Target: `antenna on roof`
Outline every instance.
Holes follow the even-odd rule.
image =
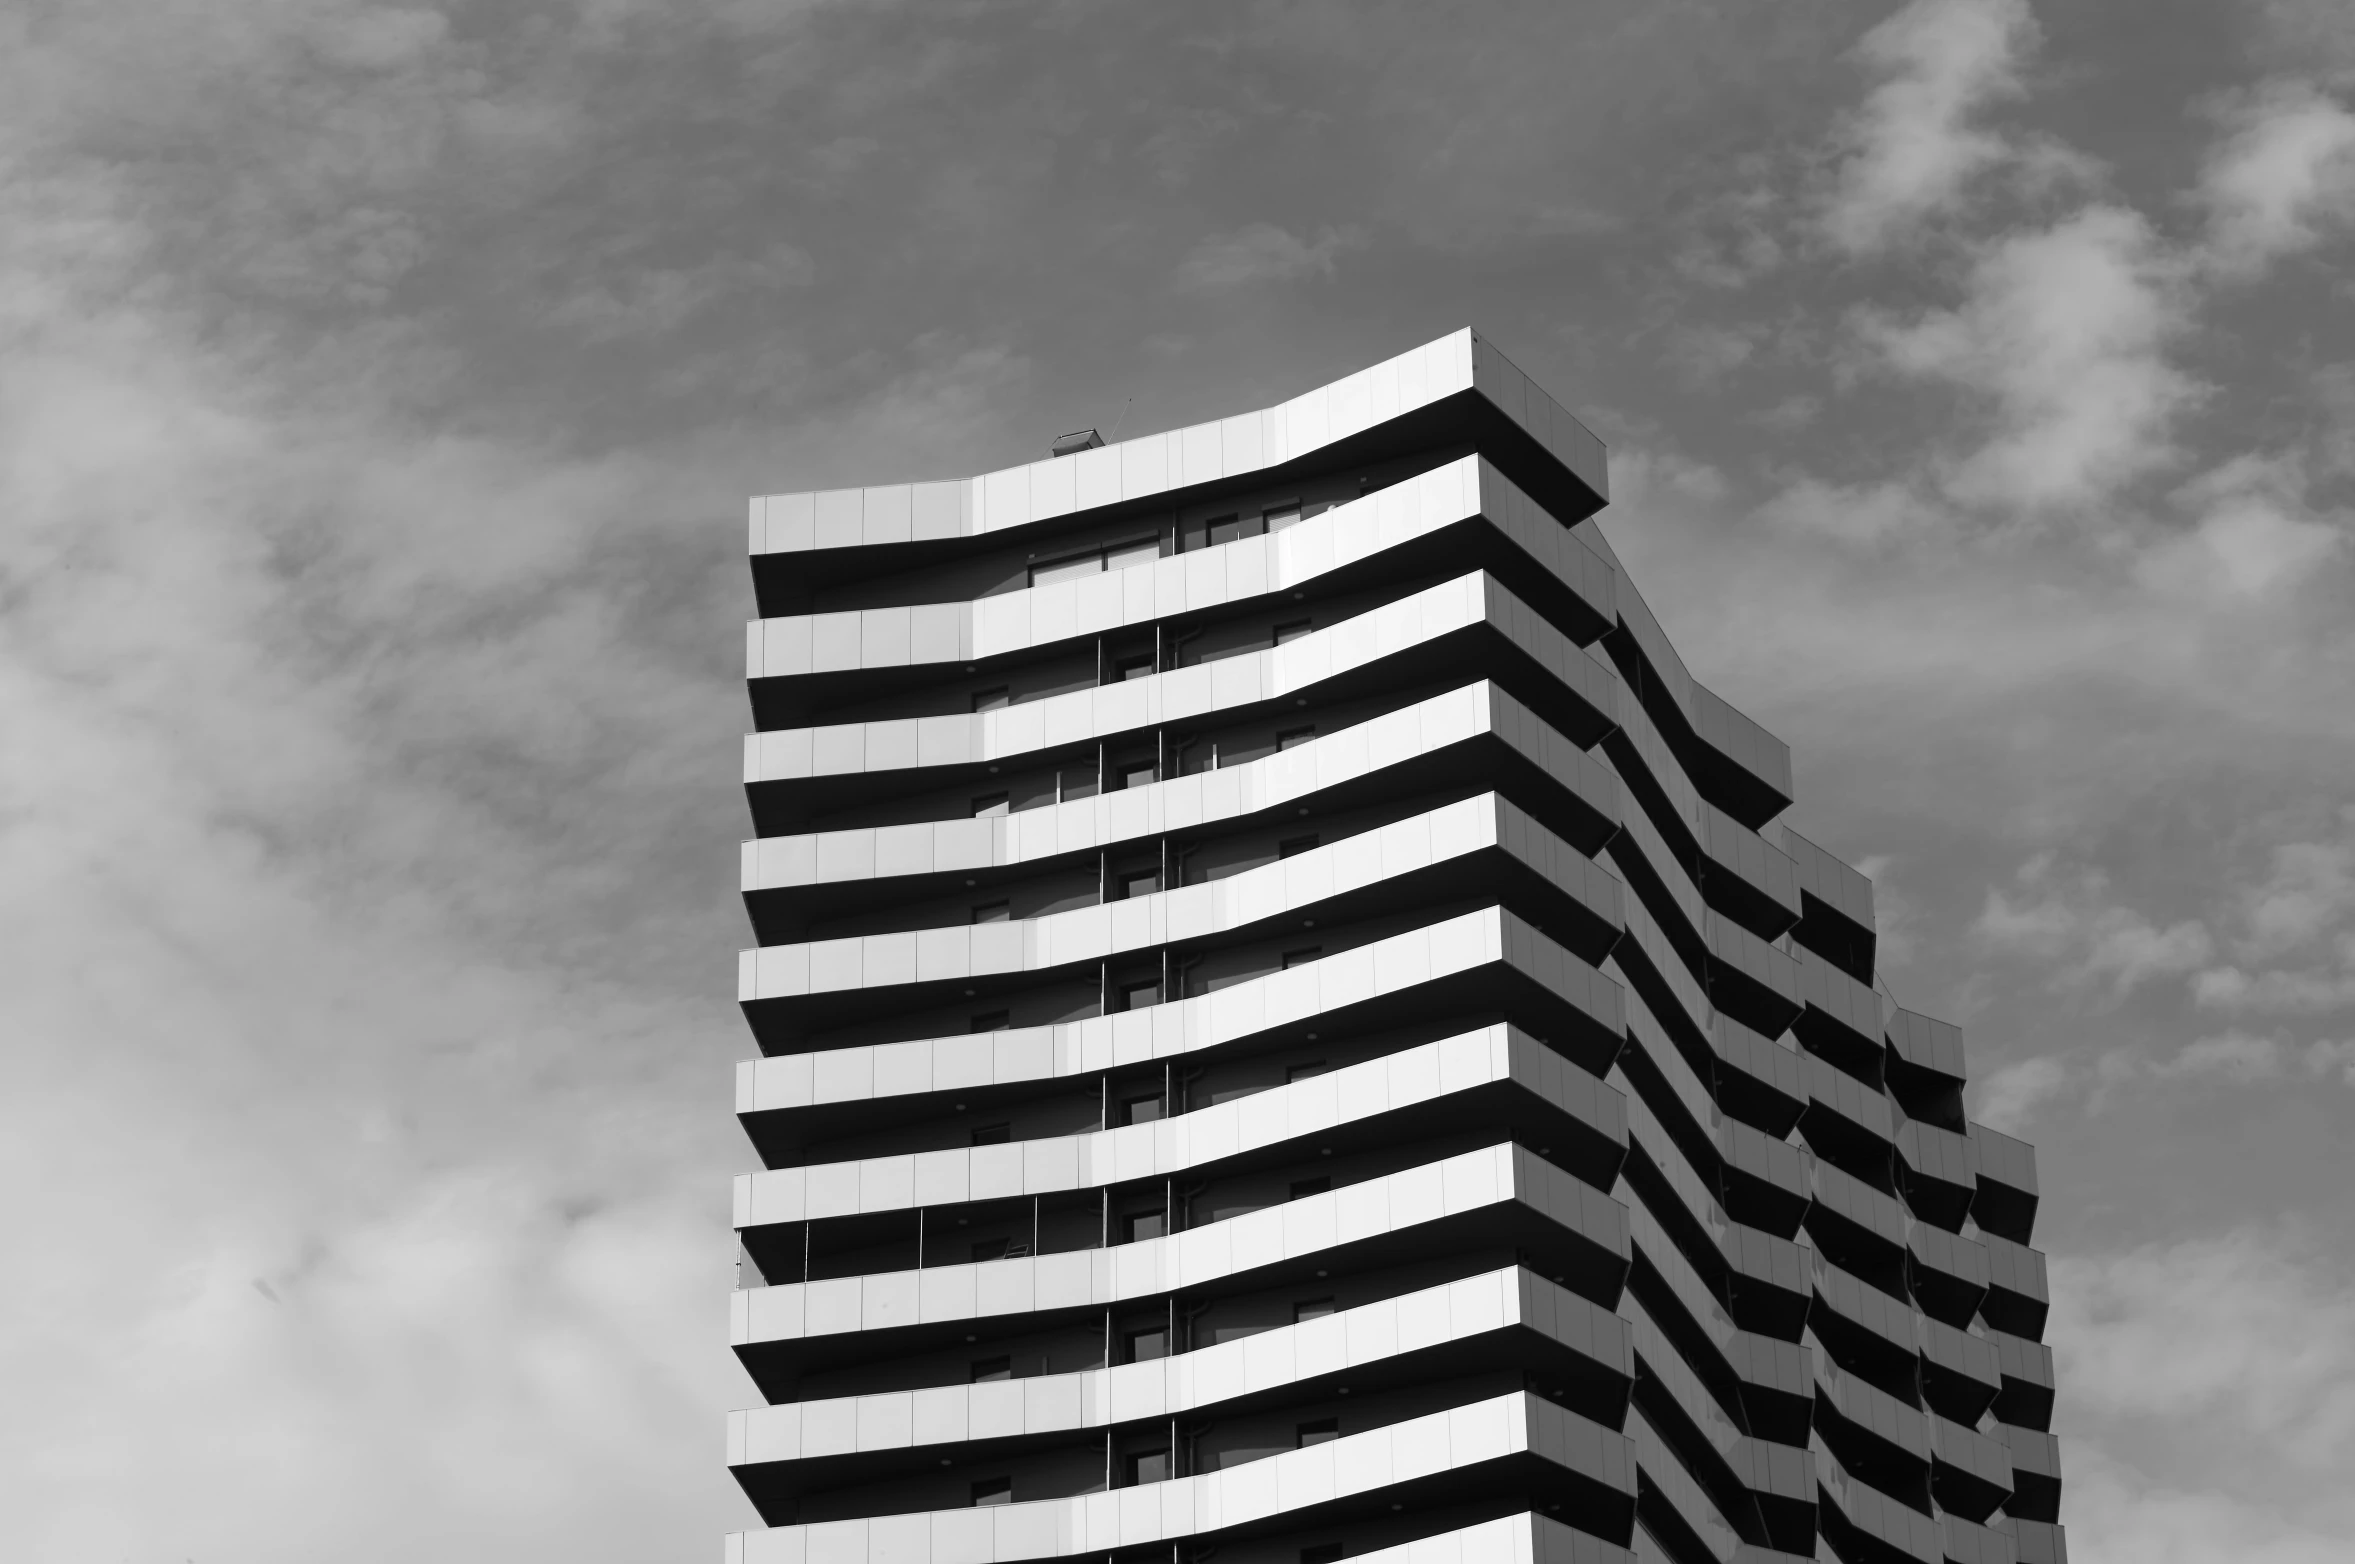
[[[1134,399],[1133,394],[1124,400],[1122,411],[1113,428],[1108,440],[1116,440],[1120,427],[1125,423],[1126,415]]]

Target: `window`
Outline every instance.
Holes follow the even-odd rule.
[[[1308,742],[1316,736],[1316,730],[1312,725],[1281,731],[1276,736],[1276,747],[1278,751],[1288,750]]]
[[[1010,1143],[1010,1123],[1001,1122],[974,1127],[970,1133],[970,1144],[975,1147]]]
[[[1324,1060],[1301,1062],[1288,1067],[1286,1073],[1286,1084],[1291,1084],[1326,1073],[1328,1066]]]
[[[1006,1029],[1010,1026],[1010,1011],[998,1010],[974,1015],[970,1018],[969,1031],[973,1033],[983,1033]]]
[[[1104,569],[1119,570],[1135,565],[1152,563],[1160,557],[1160,539],[1153,537],[1108,546],[1104,552]]]
[[[1263,510],[1263,523],[1266,530],[1271,533],[1279,532],[1303,519],[1300,501],[1292,500]]]
[[[1335,1300],[1331,1296],[1298,1301],[1294,1306],[1295,1323],[1328,1317],[1336,1312]]]
[[[1167,1332],[1165,1327],[1157,1326],[1128,1333],[1125,1338],[1126,1360],[1133,1363],[1156,1360],[1167,1356]]]
[[[1304,619],[1276,625],[1274,629],[1273,640],[1275,645],[1283,645],[1312,633],[1314,628],[1313,621]]]
[[[1286,970],[1313,962],[1321,958],[1321,946],[1311,946],[1285,951],[1282,958],[1282,965]]]
[[[1113,878],[1116,898],[1123,899],[1157,893],[1161,888],[1161,877],[1158,867],[1118,870]]]
[[[1123,1011],[1139,1009],[1160,1003],[1161,987],[1158,979],[1138,982],[1129,982],[1121,984],[1116,992],[1117,1009]]]
[[[1296,1432],[1296,1448],[1305,1448],[1333,1441],[1339,1437],[1337,1418],[1298,1424]]]
[[[1278,858],[1287,858],[1316,849],[1321,844],[1318,834],[1310,833],[1281,840],[1278,845]]]
[[[1132,1453],[1125,1458],[1125,1474],[1129,1485],[1166,1481],[1172,1475],[1169,1451],[1164,1448]]]
[[[1001,1356],[976,1360],[971,1363],[970,1382],[976,1384],[1007,1381],[1012,1378],[1010,1357]]]
[[[1013,1485],[1010,1477],[997,1477],[973,1482],[971,1486],[971,1504],[976,1507],[1008,1504],[1013,1501]]]
[[[972,710],[977,713],[1004,708],[1010,704],[1010,693],[1008,687],[998,687],[975,692],[972,697]]]
[[[1006,1237],[998,1237],[975,1241],[971,1247],[971,1262],[978,1263],[1029,1256],[1030,1250],[1028,1241]]]
[[[1122,1100],[1123,1124],[1134,1125],[1157,1121],[1164,1117],[1162,1097],[1159,1092],[1127,1098]]]
[[[1009,794],[1002,792],[974,797],[972,813],[975,818],[1006,816],[1010,811]]]
[[[1034,588],[1056,584],[1098,574],[1104,568],[1101,550],[1090,550],[1085,553],[1030,566],[1029,585]]]
[[[1135,1242],[1158,1238],[1165,1235],[1166,1229],[1164,1213],[1158,1209],[1128,1214],[1124,1223],[1125,1241]]]
[[[1058,797],[1061,802],[1094,796],[1098,789],[1099,777],[1095,766],[1061,769],[1057,775]]]
[[[1319,1176],[1307,1179],[1295,1181],[1290,1184],[1289,1199],[1295,1201],[1329,1192],[1332,1186],[1330,1177]]]
[[[1152,655],[1145,654],[1119,659],[1114,666],[1112,682],[1123,682],[1150,676],[1156,671]]]
[[[1208,542],[1213,546],[1229,543],[1247,535],[1244,529],[1245,523],[1237,516],[1229,515],[1210,519],[1208,523]]]
[[[1343,1545],[1335,1543],[1313,1545],[1300,1549],[1299,1564],[1339,1564],[1345,1557]]]
[[[1157,780],[1157,764],[1152,758],[1138,758],[1115,763],[1114,773],[1120,787],[1129,788],[1149,785]]]
[[[971,921],[975,924],[1010,922],[1010,901],[998,901],[993,903],[980,904],[973,907]]]

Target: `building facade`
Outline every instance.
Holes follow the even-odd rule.
[[[1872,884],[1778,820],[1792,800],[1788,750],[1688,673],[1595,524],[1608,494],[1600,442],[1482,339],[1463,331],[1272,409],[1114,445],[1077,436],[1046,460],[972,479],[755,500],[744,896],[757,946],[741,955],[739,999],[761,1055],[740,1067],[737,1110],[762,1167],[737,1181],[732,1345],[765,1403],[731,1417],[728,1461],[764,1525],[729,1538],[730,1564],[1004,1564],[1053,1559],[1239,1564],[1844,1560],[2039,1564],[2064,1558],[2033,1152],[1964,1118],[1962,1038],[1877,983]]]

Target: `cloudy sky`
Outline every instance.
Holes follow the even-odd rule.
[[[0,1556],[52,1564],[708,1560],[750,1516],[721,1467],[723,1409],[752,1398],[724,1351],[731,1061],[748,1050],[732,1005],[745,494],[991,469],[1092,422],[1141,433],[1269,403],[1464,324],[1477,325],[1608,440],[1618,498],[1604,525],[1698,673],[1794,744],[1802,827],[1877,876],[1889,977],[1903,1002],[1965,1025],[1982,1116],[2042,1146],[2073,1545],[2085,1564],[2355,1557],[2355,293],[2355,11],[2340,0],[1601,0],[1209,4],[247,0],[10,0],[0,7],[0,1212]]]

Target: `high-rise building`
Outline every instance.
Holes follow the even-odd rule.
[[[744,897],[758,945],[741,956],[739,999],[762,1056],[741,1067],[737,1111],[763,1166],[735,1188],[742,1253],[731,1340],[765,1404],[732,1417],[728,1461],[765,1526],[730,1538],[732,1564],[1001,1564],[1054,1559],[1240,1564],[1845,1560],[2039,1564],[2064,1558],[2032,1150],[1965,1119],[1957,1029],[1900,1007],[1876,978],[1872,884],[1778,820],[1792,799],[1788,750],[1687,671],[1595,523],[1608,494],[1600,442],[1481,338],[1463,331],[1268,410],[1108,446],[1084,431],[1044,460],[974,478],[755,500]]]

